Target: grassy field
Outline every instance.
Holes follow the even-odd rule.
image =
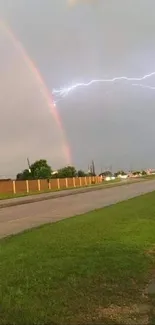
[[[0,241],[0,318],[1,324],[39,324],[64,324],[109,324],[113,325],[124,324],[155,324],[155,319],[153,314],[154,298],[148,291],[148,285],[155,275],[155,192],[134,199],[80,216],[71,218],[54,224],[44,226]]]
[[[151,179],[149,180],[154,179],[155,179],[155,174],[151,174],[153,175],[149,175],[143,176],[143,178],[148,180]]]

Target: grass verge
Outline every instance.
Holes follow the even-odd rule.
[[[14,324],[18,325],[25,324],[76,324],[131,324],[153,324],[153,298],[149,296],[147,288],[149,281],[153,278],[155,243],[155,193],[152,193],[80,216],[69,219],[53,224],[44,226],[0,241],[0,316],[1,324]]]

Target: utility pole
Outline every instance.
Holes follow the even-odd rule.
[[[27,158],[28,168],[30,174],[31,172],[31,170],[30,165],[31,167],[30,163],[29,158]]]
[[[93,159],[92,162],[92,174],[95,175],[95,165]]]

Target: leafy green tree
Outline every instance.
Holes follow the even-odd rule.
[[[146,171],[144,170],[140,173],[144,176],[147,175]]]
[[[31,173],[33,177],[33,179],[47,179],[51,178],[52,169],[51,168],[48,164],[46,160],[40,159],[42,160],[39,160],[34,163],[30,166]]]
[[[46,160],[45,160],[42,159],[35,162],[31,165],[29,170],[27,169],[26,169],[21,173],[17,174],[17,180],[37,179],[50,179],[51,177],[52,170],[50,166],[48,164]]]
[[[122,170],[120,170],[118,171],[114,174],[115,177],[119,177],[117,176],[121,175],[123,176],[127,174]]]
[[[139,171],[135,171],[134,170],[133,175],[138,175],[142,173]]]
[[[26,180],[33,179],[32,175],[28,169],[25,169],[24,171],[18,174],[17,173],[16,179],[19,180]]]
[[[24,173],[18,173],[16,176],[17,181],[18,180],[22,180],[23,174]]]
[[[111,177],[112,177],[112,172],[110,171],[106,171],[102,173],[98,176]]]
[[[67,166],[63,168],[58,170],[58,172],[57,177],[60,178],[70,178],[75,177],[77,176],[77,172],[74,166]]]
[[[79,177],[85,177],[86,175],[86,173],[82,170],[78,170],[77,175]]]

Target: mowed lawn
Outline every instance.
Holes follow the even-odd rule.
[[[148,295],[148,285],[155,275],[155,192],[134,199],[80,216],[75,217],[14,236],[0,241],[0,324],[7,324],[76,324],[155,324],[153,316],[154,295]]]

